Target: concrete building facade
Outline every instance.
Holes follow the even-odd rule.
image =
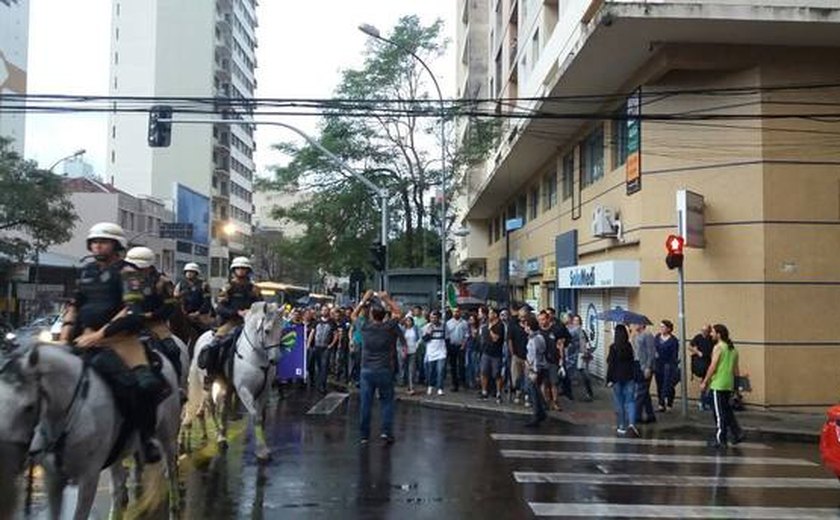
[[[29,19],[29,0],[0,0],[0,94],[26,94],[27,74]],[[13,139],[12,148],[20,154],[24,155],[25,137],[25,113],[12,113],[2,111],[3,100],[0,98],[0,136]]]
[[[835,402],[840,376],[840,342],[835,331],[833,303],[840,298],[840,147],[836,107],[840,101],[840,7],[829,1],[799,0],[731,3],[725,0],[656,2],[499,0],[490,24],[491,65],[487,80],[500,113],[530,113],[537,117],[506,119],[498,147],[467,198],[466,226],[485,240],[487,280],[511,284],[514,298],[578,312],[598,346],[594,370],[602,375],[613,326],[595,318],[599,312],[617,306],[644,313],[654,321],[677,318],[676,274],[665,266],[665,237],[677,231],[676,192],[687,189],[704,196],[705,248],[688,248],[685,260],[687,332],[690,338],[706,322],[727,324],[740,351],[743,371],[749,374],[753,389],[746,400],[764,406],[816,406]],[[505,222],[520,218],[524,227],[506,234]],[[493,47],[500,25],[507,38]],[[690,381],[690,395],[697,396],[697,381]]]
[[[149,195],[162,200],[175,201],[177,184],[210,198],[210,244],[211,286],[220,287],[225,281],[230,257],[248,253],[248,242],[252,233],[254,153],[255,145],[251,111],[225,101],[253,98],[256,85],[254,76],[256,39],[254,31],[257,24],[254,0],[225,0],[194,2],[185,0],[136,2],[112,0],[112,16],[110,93],[119,96],[135,95],[216,98],[212,108],[216,113],[199,118],[241,120],[242,124],[174,124],[171,147],[150,149],[147,145],[147,114],[113,114],[110,119],[107,174],[117,186],[131,193]]]

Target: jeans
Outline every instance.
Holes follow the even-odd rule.
[[[645,417],[650,421],[655,420],[655,416],[650,391],[650,387],[652,380],[652,376],[637,383],[636,400],[636,414],[637,418]]]
[[[427,385],[430,387],[434,387],[441,390],[443,389],[445,377],[446,359],[444,358],[437,360],[427,362]]]
[[[457,391],[464,379],[465,365],[464,351],[462,350],[460,345],[453,345],[447,344],[447,364],[449,365],[451,377],[451,382],[453,389]]]
[[[674,402],[675,395],[676,371],[676,365],[668,363],[658,365],[655,374],[655,378],[657,386],[658,402],[661,407],[672,407]]]
[[[415,382],[417,382],[417,374],[416,353],[409,353],[404,359],[403,365],[404,367],[403,381],[407,386],[409,391],[413,391]]]
[[[349,355],[347,348],[339,348],[337,355],[337,362],[336,379],[339,381],[344,380],[345,382],[349,382],[348,374],[349,372]]]
[[[393,436],[394,398],[394,388],[392,380],[392,370],[375,370],[363,368],[361,372],[360,401],[360,434],[363,439],[368,439],[370,435],[371,408],[375,392],[378,391],[379,395],[381,415],[381,432],[389,436]]]
[[[636,407],[635,403],[636,387],[635,381],[614,382],[613,386],[613,392],[615,409],[617,416],[617,424],[619,429],[625,429],[629,426],[635,426],[636,418]]]
[[[466,387],[470,389],[476,388],[479,375],[480,361],[480,353],[475,348],[468,348],[465,354],[465,375]]]
[[[361,352],[360,347],[356,347],[353,351],[350,352],[350,380],[354,382],[359,383],[360,377],[360,368]]]
[[[537,422],[544,420],[546,417],[546,402],[541,389],[543,382],[547,375],[547,371],[544,369],[537,371],[536,381],[532,381],[527,375],[524,380],[527,393],[532,404],[532,419]]]
[[[315,372],[313,379],[317,390],[326,391],[328,363],[329,363],[329,353],[327,348],[323,347],[316,347],[312,349],[312,365]]]
[[[715,442],[722,446],[726,444],[728,439],[728,432],[731,432],[733,437],[737,441],[742,435],[742,431],[735,418],[731,405],[731,400],[733,395],[733,391],[727,391],[711,390],[716,427]]]

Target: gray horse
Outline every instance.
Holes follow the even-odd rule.
[[[257,302],[252,305],[245,319],[243,330],[236,343],[234,350],[232,381],[233,389],[247,410],[252,420],[257,444],[256,454],[259,460],[266,460],[271,456],[265,440],[264,429],[265,411],[270,391],[273,349],[280,348],[283,331],[282,320],[276,304]],[[215,381],[211,392],[205,392],[204,385],[206,371],[199,368],[197,362],[200,353],[212,341],[212,331],[208,331],[197,340],[189,375],[189,399],[186,406],[183,425],[185,438],[189,437],[192,423],[197,417],[201,419],[205,440],[207,435],[203,412],[209,411],[217,429],[217,444],[223,448],[227,446],[227,411],[230,394],[227,383],[220,379]]]
[[[21,471],[29,449],[36,446],[41,452],[41,463],[45,470],[51,519],[69,516],[79,520],[88,518],[95,496],[100,474],[118,437],[123,420],[114,404],[111,390],[96,372],[85,367],[83,361],[64,346],[42,345],[27,349],[19,349],[0,357],[0,446],[0,518],[9,517],[14,509],[15,482]],[[163,448],[170,492],[177,489],[177,439],[180,415],[180,400],[177,392],[173,392],[158,408],[157,437]],[[112,514],[116,514],[127,505],[124,498],[125,472],[121,461],[136,452],[140,442],[135,433],[112,467]],[[79,486],[74,511],[65,511],[64,490],[70,484]],[[169,361],[164,359],[163,374],[172,388],[178,388],[175,373]],[[169,495],[177,508],[177,495]]]

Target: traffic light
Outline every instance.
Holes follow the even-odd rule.
[[[386,267],[387,246],[377,243],[371,245],[370,248],[371,257],[370,261],[375,271],[384,271]]]
[[[156,105],[151,107],[149,114],[148,131],[148,143],[150,147],[168,147],[171,142],[172,124],[171,122],[173,111],[171,106],[161,105]],[[159,120],[167,120],[163,122]]]
[[[670,235],[665,242],[667,254],[666,259],[666,264],[669,269],[675,269],[682,268],[684,259],[684,254],[683,250],[685,241],[683,237],[675,235]]]

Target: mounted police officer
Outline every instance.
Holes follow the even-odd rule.
[[[221,291],[217,299],[217,313],[219,317],[220,323],[211,344],[207,346],[198,359],[199,367],[207,370],[208,375],[206,383],[210,383],[213,379],[223,374],[223,361],[227,358],[226,354],[234,340],[235,332],[243,325],[245,317],[252,304],[262,299],[259,289],[250,279],[252,268],[250,260],[246,257],[236,257],[231,263],[230,268],[232,275],[228,283]]]
[[[144,458],[148,462],[153,463],[161,460],[161,453],[153,441],[156,424],[156,406],[172,391],[163,378],[149,366],[149,360],[139,335],[144,326],[142,282],[136,269],[123,261],[120,254],[126,250],[127,242],[123,229],[116,224],[104,222],[93,225],[87,237],[87,247],[95,260],[82,267],[76,293],[64,313],[61,339],[67,342],[72,342],[81,349],[90,363],[110,384],[118,406],[128,422],[139,430]]]
[[[212,307],[210,286],[201,277],[201,270],[198,264],[190,262],[184,266],[184,279],[179,281],[174,290],[174,296],[179,300],[182,312],[187,318],[193,330],[188,342],[192,346],[193,341],[201,334],[210,327],[210,323],[212,312]]]
[[[176,307],[177,301],[174,296],[174,287],[172,282],[154,266],[155,256],[154,251],[147,247],[134,247],[127,252],[125,261],[137,269],[137,273],[142,285],[143,299],[142,308],[146,327],[155,341],[154,347],[167,356],[174,368],[179,380],[182,374],[181,355],[180,349],[173,339],[172,334],[167,324],[168,320]]]

